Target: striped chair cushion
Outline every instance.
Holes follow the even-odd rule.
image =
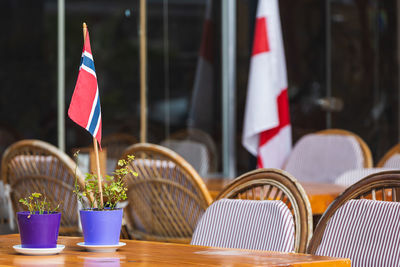
[[[345,172],[336,179],[335,178],[334,184],[337,184],[345,186],[349,186],[357,182],[367,176],[371,174],[372,174],[384,171],[394,170],[394,168],[362,168],[360,169],[356,169],[348,171]]]
[[[309,134],[300,139],[296,144],[288,159],[287,163],[284,169],[301,181],[309,181],[325,183],[333,183],[334,180],[345,171],[358,168],[363,168],[364,160],[361,148],[356,139],[352,136],[334,135]]]
[[[400,266],[400,203],[370,200],[350,200],[337,210],[328,223],[319,247],[316,252],[317,255],[350,258],[352,262],[352,266]]]
[[[197,245],[230,248],[291,252],[294,250],[294,224],[292,215],[287,206],[281,201],[262,201],[250,200],[228,199],[222,199],[213,203],[206,211],[197,226],[192,238],[191,245]]]
[[[210,166],[210,161],[208,151],[206,145],[195,141],[189,140],[168,140],[162,142],[161,145],[169,148],[184,158],[187,162],[191,164],[196,171],[201,175],[199,176],[205,176],[209,172]]]
[[[397,153],[393,155],[385,162],[383,167],[388,168],[392,168],[399,169],[400,167],[400,154],[397,154]]]

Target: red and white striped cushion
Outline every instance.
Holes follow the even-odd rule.
[[[342,174],[337,178],[334,180],[334,184],[337,184],[342,185],[348,187],[362,179],[369,175],[384,171],[395,170],[394,168],[361,168],[359,169],[355,169],[347,171]]]
[[[291,252],[294,250],[294,224],[292,214],[286,205],[281,201],[263,201],[251,200],[223,199],[213,203],[206,211],[197,226],[192,238],[191,245],[197,245],[219,247],[274,251]]]
[[[388,168],[393,168],[397,169],[400,168],[400,154],[398,153],[397,153],[393,155],[384,163],[383,167]]]
[[[323,236],[321,243],[316,252],[316,255],[350,258],[352,262],[352,266],[400,266],[400,203],[370,200],[350,200],[337,210],[328,223]]]
[[[209,156],[206,145],[195,141],[189,140],[168,140],[161,142],[161,145],[169,148],[177,153],[184,158],[187,162],[191,164],[196,171],[202,176],[206,176],[209,171],[210,166],[210,162]]]
[[[326,135],[324,134],[308,134],[300,139],[296,144],[291,153],[284,168],[288,172],[298,179],[300,181],[307,181],[325,183],[333,183],[335,179],[345,171],[358,168],[363,168],[364,164],[364,157],[360,146],[356,138],[352,136],[339,135],[335,134]]]

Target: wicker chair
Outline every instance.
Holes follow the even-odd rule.
[[[10,199],[14,212],[25,210],[27,209],[19,203],[19,199],[24,197],[33,192],[40,192],[45,194],[48,200],[54,204],[61,202],[61,211],[62,213],[60,231],[60,235],[74,235],[79,233],[78,216],[78,204],[77,199],[73,192],[76,175],[79,185],[83,187],[84,178],[73,160],[64,153],[52,145],[42,141],[36,140],[22,140],[11,145],[5,152],[2,159],[1,172],[4,183],[10,187]]]
[[[295,145],[284,167],[284,169],[296,177],[300,181],[306,181],[326,183],[333,183],[336,178],[346,171],[359,168],[369,168],[373,166],[371,153],[369,148],[361,138],[354,134],[348,131],[337,129],[330,129],[311,134],[305,135]]]
[[[191,142],[203,145],[207,150],[207,163],[206,161],[207,169],[207,173],[212,173],[217,171],[218,163],[218,156],[216,147],[215,143],[209,134],[201,130],[193,128],[187,128],[189,129],[184,129],[176,132],[172,134],[165,140],[161,142],[162,145],[167,147],[173,150],[179,154],[179,152],[174,149],[177,141],[184,141]],[[187,152],[180,155],[185,158],[186,154],[191,152]],[[169,146],[169,142],[176,142],[171,144]]]
[[[301,185],[297,182],[295,178],[288,173],[284,171],[276,169],[259,169],[246,173],[232,181],[218,196],[217,199],[230,198],[260,200],[280,200],[287,205],[294,218],[295,230],[295,237],[294,252],[305,252],[307,245],[312,233],[312,213],[310,204],[307,196]]]
[[[322,130],[316,133],[316,134],[329,135],[335,135],[350,136],[354,138],[355,138],[361,149],[363,158],[363,167],[365,168],[369,168],[373,167],[373,160],[371,151],[369,147],[361,137],[354,133],[353,132],[341,129],[325,129],[327,130]]]
[[[294,224],[293,217],[289,209],[282,201],[272,200],[253,200],[231,199],[220,199],[212,204],[206,211],[199,222],[193,235],[191,244],[196,245],[216,247],[245,249],[269,251],[293,252],[294,248],[295,229]]]
[[[400,168],[400,143],[391,148],[379,161],[377,165],[377,167],[392,168],[396,168],[396,169]]]
[[[317,226],[307,249],[307,253],[328,256],[351,258],[352,262],[352,266],[400,266],[400,202],[400,171],[386,171],[383,172],[371,174],[350,187],[341,194],[330,206],[323,215]]]
[[[184,159],[174,152],[166,148],[157,145],[144,143],[138,143],[127,148],[121,158],[125,158],[129,155],[135,155],[135,160],[130,163],[130,169],[138,173],[137,177],[132,174],[127,175],[128,195],[128,204],[125,210],[126,220],[133,237],[137,239],[171,242],[185,243],[189,243],[194,230],[199,219],[212,201],[212,199],[203,181],[197,173]]]

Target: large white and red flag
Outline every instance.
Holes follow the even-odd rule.
[[[258,167],[262,168],[265,167],[282,168],[285,161],[291,150],[291,131],[287,90],[287,79],[285,57],[281,30],[278,0],[259,0],[256,19],[252,55],[249,73],[248,88],[244,121],[244,127],[242,139],[243,146],[252,154],[257,157]]]
[[[79,71],[78,78],[70,104],[68,112],[69,117],[76,123],[87,130],[98,142],[100,146],[101,143],[101,137],[102,133],[100,99],[98,86],[93,57],[90,44],[89,33],[88,30],[86,33]]]

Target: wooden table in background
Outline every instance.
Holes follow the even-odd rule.
[[[59,255],[45,256],[30,256],[18,254],[12,249],[12,245],[20,243],[18,235],[10,235],[0,236],[0,265],[23,266],[129,266],[134,265],[157,266],[200,266],[274,266],[351,266],[349,259],[342,259],[302,254],[256,251],[233,249],[226,249],[196,246],[167,243],[163,243],[128,240],[121,240],[128,245],[120,248],[117,252],[111,253],[99,253],[87,252],[75,244],[84,241],[80,237],[59,237],[58,243],[67,246]]]
[[[323,214],[328,207],[333,201],[339,195],[347,188],[339,185],[331,184],[327,184],[307,182],[300,182],[306,192],[308,196],[312,209],[313,215],[318,215]],[[225,186],[232,180],[229,179],[213,178],[209,178],[204,180],[210,192],[211,196],[215,199]]]

